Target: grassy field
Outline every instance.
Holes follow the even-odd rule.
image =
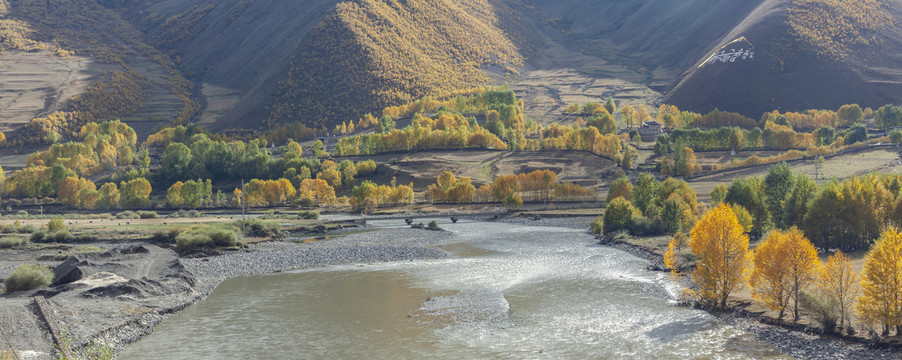
[[[887,173],[902,171],[902,163],[898,150],[894,148],[880,147],[837,156],[826,159],[824,163],[820,165],[816,172],[814,160],[803,160],[788,162],[794,174],[804,174],[809,176],[817,182],[822,184],[833,179],[841,180],[854,176],[859,176],[874,172]],[[723,171],[689,180],[689,184],[697,191],[699,200],[707,201],[713,188],[720,184],[728,184],[736,179],[751,177],[764,177],[772,165],[763,165],[754,167]]]
[[[549,169],[558,173],[559,181],[577,183],[584,186],[607,186],[621,172],[612,161],[584,152],[550,151],[526,152],[482,151],[452,151],[419,152],[407,154],[391,154],[350,158],[355,161],[371,159],[380,164],[385,164],[391,170],[372,180],[380,184],[389,183],[392,177],[396,177],[399,184],[413,183],[416,190],[421,191],[429,185],[434,183],[442,171],[450,171],[459,177],[463,176],[470,177],[477,186],[490,182],[496,176],[526,172],[541,169]]]

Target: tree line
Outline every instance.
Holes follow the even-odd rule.
[[[753,298],[766,307],[777,312],[780,319],[791,308],[794,322],[800,319],[800,309],[808,309],[826,332],[834,332],[838,324],[840,333],[851,327],[850,318],[854,311],[862,323],[879,330],[882,335],[888,336],[894,327],[897,335],[902,334],[902,284],[902,236],[894,226],[881,233],[866,255],[861,273],[857,273],[850,259],[841,251],[832,252],[825,263],[821,262],[814,244],[797,228],[771,231],[752,251],[749,247],[749,238],[739,216],[724,202],[706,213],[692,229],[688,240],[682,232],[669,241],[664,263],[671,269],[674,276],[681,276],[680,269],[686,268],[687,257],[682,253],[686,247],[695,263],[688,276],[693,285],[686,293],[711,306],[724,307],[732,293],[747,285],[751,288]]]

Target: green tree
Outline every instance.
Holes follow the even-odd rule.
[[[610,114],[614,114],[617,110],[615,102],[613,98],[612,97],[608,97],[604,106],[604,107],[608,112]]]
[[[515,193],[511,193],[506,196],[503,201],[504,206],[510,210],[518,209],[522,207],[523,201],[519,194]]]
[[[630,146],[626,146],[624,150],[622,159],[621,160],[621,166],[624,170],[629,171],[632,169],[632,163],[633,153]]]
[[[895,127],[902,125],[902,107],[899,107],[889,104],[878,109],[875,113],[875,123],[880,130],[887,131]]]
[[[762,186],[769,213],[771,214],[774,225],[780,228],[785,228],[784,219],[784,210],[786,198],[792,190],[793,184],[793,177],[791,169],[787,163],[781,163],[771,167],[766,175]]]
[[[844,143],[848,145],[854,144],[860,142],[866,141],[868,138],[868,133],[867,129],[864,125],[859,123],[852,126],[846,133],[844,137]]]
[[[324,145],[322,141],[320,140],[316,140],[312,145],[312,149],[314,152],[314,156],[318,158],[323,156],[324,154],[324,150],[323,152]]]
[[[842,124],[853,124],[862,122],[864,113],[861,107],[857,104],[848,104],[840,107],[837,112],[837,116],[839,120]]]
[[[712,190],[710,194],[711,200],[712,205],[717,205],[721,203],[725,200],[727,192],[727,188],[724,184],[719,184]]]
[[[375,126],[375,132],[379,134],[386,134],[390,132],[395,129],[396,125],[395,121],[391,117],[387,116],[383,116]]]
[[[728,188],[725,200],[727,204],[737,204],[743,206],[754,217],[753,234],[760,235],[764,234],[769,227],[769,221],[770,215],[764,200],[764,196],[760,190],[760,186],[761,180],[756,178],[735,179]]]
[[[636,212],[636,210],[630,202],[619,196],[608,204],[603,216],[603,228],[605,233],[609,233],[628,229],[633,221],[633,217]]]
[[[890,140],[892,144],[897,145],[902,144],[902,130],[892,130],[889,135]]]
[[[743,138],[742,132],[740,128],[735,128],[730,136],[729,145],[731,150],[738,152],[742,150]]]
[[[617,130],[617,125],[615,120],[613,116],[605,110],[598,112],[598,114],[594,115],[588,120],[587,125],[596,127],[601,134],[616,134]]]
[[[161,161],[161,175],[166,179],[172,181],[182,180],[189,176],[190,172],[193,167],[192,156],[191,150],[184,144],[175,142],[169,144],[165,149]]]
[[[815,134],[817,145],[822,146],[826,146],[832,144],[835,140],[836,135],[833,127],[826,126],[822,126],[816,130]]]
[[[636,208],[637,208],[643,213],[645,213],[646,209],[657,201],[657,192],[659,183],[651,174],[642,172],[640,175],[633,189],[632,195],[633,193],[632,201]]]
[[[784,219],[783,224],[786,228],[795,227],[803,228],[804,219],[808,211],[808,206],[810,202],[814,197],[817,192],[817,185],[806,175],[798,175],[794,181],[792,192],[785,204],[783,212]]]
[[[682,214],[681,205],[680,201],[674,198],[670,198],[664,202],[662,217],[664,222],[666,231],[668,235],[673,235],[681,231],[682,231],[682,224],[681,220]]]

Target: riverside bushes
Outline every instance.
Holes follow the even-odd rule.
[[[257,237],[272,237],[281,234],[281,227],[278,223],[266,222],[256,219],[249,219],[245,220],[236,220],[233,224],[245,234],[243,235]]]
[[[236,228],[232,227],[205,225],[201,224],[196,226],[171,228],[164,234],[158,234],[157,237],[167,237],[175,241],[177,249],[182,252],[191,250],[207,248],[225,248],[239,246],[241,243],[241,238]]]
[[[28,239],[21,237],[0,237],[0,249],[6,249],[19,247],[28,244]]]
[[[3,281],[7,292],[11,292],[32,290],[50,285],[54,275],[52,270],[46,266],[38,264],[26,264],[20,266],[14,270],[12,274]]]

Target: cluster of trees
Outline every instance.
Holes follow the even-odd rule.
[[[902,226],[902,174],[874,174],[863,177],[853,177],[844,181],[831,181],[820,188],[806,175],[794,176],[786,163],[773,166],[764,178],[748,178],[735,180],[728,186],[719,186],[710,193],[714,204],[722,202],[741,207],[740,212],[747,212],[751,221],[751,228],[745,229],[751,234],[761,236],[773,228],[787,230],[796,227],[802,230],[815,246],[822,249],[841,249],[847,251],[866,248],[883,232],[891,226]]]
[[[387,132],[384,127],[381,132],[342,138],[337,145],[335,151],[338,156],[362,155],[415,150],[456,149],[469,148],[496,149],[505,149],[509,148],[504,142],[486,128],[481,126],[473,118],[469,119],[458,113],[449,113],[441,112],[432,118],[420,116],[416,117],[411,125],[401,129],[394,129]]]
[[[136,159],[136,134],[132,128],[118,120],[102,122],[101,124],[89,123],[83,126],[77,135],[77,141],[53,144],[47,151],[30,155],[26,166],[52,166],[56,164],[60,164],[73,171],[80,176],[91,176],[101,171],[132,164]],[[141,158],[148,155],[145,153],[140,154]]]
[[[791,112],[781,113],[776,110],[763,114],[760,123],[764,124],[769,121],[780,124],[786,124],[797,131],[811,132],[822,127],[830,127],[834,128],[847,127],[862,122],[864,118],[874,116],[874,112],[871,108],[863,109],[857,104],[847,104],[840,107],[837,111],[827,110],[819,110],[813,109],[801,112]]]
[[[334,205],[337,199],[335,189],[322,179],[303,179],[296,188],[288,179],[280,178],[275,180],[267,180],[253,179],[245,185],[244,190],[236,188],[233,192],[233,198],[236,205],[244,204],[248,206],[274,206],[289,203],[294,203],[305,206],[318,206],[322,205],[329,206]]]
[[[842,60],[854,54],[854,50],[861,46],[872,46],[877,44],[879,39],[875,34],[884,28],[892,26],[894,22],[893,17],[889,10],[889,6],[880,1],[860,0],[798,0],[793,2],[787,10],[787,23],[795,36],[814,51],[820,55],[838,60]]]
[[[54,144],[46,151],[29,156],[26,167],[13,173],[5,183],[2,192],[8,195],[20,197],[43,197],[57,195],[63,180],[68,177],[79,178],[93,175],[101,171],[133,163],[137,158],[144,162],[149,161],[146,150],[136,154],[136,136],[134,130],[118,120],[100,124],[90,123],[82,127],[78,134],[81,141]]]
[[[608,204],[600,221],[602,226],[596,226],[596,232],[608,233],[622,231],[628,231],[635,235],[645,236],[667,234],[675,234],[692,228],[703,209],[700,209],[695,191],[683,180],[669,178],[660,183],[653,175],[646,173],[641,173],[634,185],[625,175],[618,178],[610,185],[607,200]]]
[[[488,202],[501,202],[510,208],[519,208],[524,201],[545,202],[558,201],[589,200],[595,197],[594,190],[570,183],[560,183],[557,174],[550,170],[536,170],[532,172],[498,176],[492,182],[477,188],[467,176],[458,178],[452,173],[446,170],[438,177],[436,183],[429,185],[425,193],[426,199],[432,202],[455,203]]]
[[[283,178],[276,180],[265,180],[253,179],[244,186],[243,200],[247,206],[273,206],[283,204],[296,198],[297,191],[290,181]]]
[[[225,195],[220,191],[218,191],[215,199],[212,189],[212,181],[209,179],[204,180],[198,179],[196,180],[189,180],[185,182],[179,181],[170,186],[167,191],[166,198],[171,207],[178,208],[197,208],[206,204],[211,204],[215,202],[222,204],[225,200]]]
[[[595,115],[601,112],[602,108],[609,113],[607,114],[614,114],[617,108],[613,98],[608,98],[604,104],[592,102],[587,103],[581,106],[577,103],[570,104],[565,108],[564,112],[568,114],[581,115]]]
[[[118,187],[115,182],[104,183],[98,190],[93,182],[87,179],[68,176],[61,181],[58,190],[58,201],[66,206],[83,209],[113,209],[121,207],[136,208],[146,206],[149,202],[149,197],[152,191],[151,183],[142,177],[128,181],[122,181]]]
[[[702,171],[702,166],[697,162],[697,158],[694,151],[689,147],[685,147],[668,155],[661,156],[660,164],[660,170],[663,175],[691,176]]]
[[[391,185],[378,185],[371,181],[366,181],[354,187],[352,192],[353,196],[349,201],[352,209],[363,209],[367,212],[372,209],[387,205],[408,205],[414,203],[415,194],[413,190],[413,184],[405,185],[398,185],[393,177]]]
[[[554,124],[544,129],[537,124],[524,118],[522,100],[517,99],[512,91],[503,89],[485,91],[468,97],[458,96],[456,101],[440,102],[427,97],[407,105],[402,109],[386,109],[385,113],[395,115],[415,111],[411,125],[401,129],[394,129],[394,122],[387,114],[377,121],[371,114],[363,117],[355,128],[372,125],[375,130],[373,134],[366,134],[340,139],[335,151],[339,156],[362,155],[415,150],[458,149],[467,148],[515,150],[578,150],[592,152],[618,161],[622,159],[622,140],[616,136],[617,124],[607,107],[615,108],[614,104],[588,104],[582,107],[583,111],[591,111],[588,121],[579,119],[574,127]],[[464,111],[484,112],[486,119],[481,125],[474,117],[463,116]],[[439,111],[431,117],[422,116],[419,111],[429,111],[433,109]],[[527,138],[531,133],[538,133],[540,138]],[[345,130],[350,127],[344,123]]]
[[[883,335],[888,335],[894,326],[898,335],[902,333],[902,281],[902,235],[894,228],[886,229],[867,254],[860,279],[849,258],[840,251],[835,252],[822,265],[815,247],[796,227],[786,231],[774,230],[751,251],[749,247],[749,239],[737,213],[725,204],[721,204],[705,214],[692,230],[687,245],[685,236],[675,236],[669,243],[664,261],[676,277],[686,261],[681,252],[686,245],[697,262],[689,277],[695,286],[689,291],[703,301],[715,306],[726,306],[730,294],[748,284],[755,299],[783,318],[785,311],[791,307],[794,321],[799,321],[800,309],[807,307],[814,311],[826,331],[834,332],[838,319],[840,331],[844,331],[854,307],[863,323],[881,326]]]
[[[618,162],[623,158],[624,140],[616,135],[616,129],[603,127],[606,131],[615,130],[603,135],[596,126],[582,127],[578,125],[570,126],[562,126],[555,123],[541,131],[543,136],[540,140],[528,140],[524,147],[531,150],[576,150],[585,151],[612,159]]]
[[[897,127],[902,126],[902,108],[891,104],[888,104],[878,109],[874,115],[876,127],[884,131],[888,131]]]

